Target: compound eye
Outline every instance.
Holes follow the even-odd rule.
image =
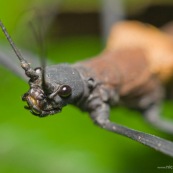
[[[41,67],[37,67],[34,69],[37,74],[40,74],[42,70],[42,68]]]
[[[65,98],[71,95],[72,91],[71,87],[67,85],[64,85],[60,86],[58,93],[60,97],[64,97]]]

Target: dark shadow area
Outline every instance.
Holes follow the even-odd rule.
[[[148,7],[142,11],[140,11],[140,13],[133,15],[131,15],[127,16],[127,19],[132,20],[137,20],[147,23],[149,23],[155,26],[160,27],[173,20],[173,5],[153,5]]]
[[[54,21],[51,28],[52,38],[68,36],[79,35],[87,34],[94,35],[100,35],[101,33],[101,15],[99,11],[94,11],[96,12],[64,12],[58,13],[55,17]],[[155,26],[160,27],[173,20],[173,5],[152,5],[147,7],[138,13],[132,15],[128,14],[125,17],[125,19],[132,20],[137,20],[142,22],[149,23]]]

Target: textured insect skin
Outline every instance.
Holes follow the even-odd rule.
[[[44,96],[42,100],[43,104],[38,104],[34,106],[38,99],[32,97],[34,102],[29,101],[31,94],[25,94],[24,99],[28,104],[27,109],[30,109],[33,114],[42,117],[59,112],[65,105],[70,104],[77,105],[80,109],[89,113],[94,122],[102,126],[109,120],[109,115],[110,107],[120,105],[139,110],[150,123],[167,132],[173,133],[173,125],[168,121],[162,120],[159,118],[160,112],[160,104],[164,96],[164,87],[172,80],[173,72],[173,41],[166,35],[151,26],[142,24],[137,22],[123,22],[113,27],[112,32],[110,35],[106,49],[99,55],[88,60],[76,63],[77,64],[62,64],[46,67],[45,72],[45,91],[41,84],[39,86]],[[58,94],[60,86],[65,85],[71,87],[71,93],[66,97],[62,97]],[[33,84],[38,85],[38,80],[37,80],[30,84],[32,90]],[[43,78],[39,78],[40,84]],[[25,96],[30,95],[28,100]]]
[[[105,50],[99,55],[90,59],[73,64],[61,64],[40,68],[32,69],[29,63],[22,57],[5,28],[0,20],[0,26],[5,35],[21,63],[21,67],[24,69],[26,76],[30,78],[29,81],[30,90],[23,95],[22,100],[27,102],[27,106],[24,107],[40,118],[60,112],[62,108],[68,104],[72,104],[78,107],[82,110],[88,112],[92,120],[101,127],[109,131],[123,135],[139,142],[172,157],[173,157],[173,143],[159,137],[131,129],[112,122],[109,120],[110,108],[113,106],[124,105],[130,108],[136,109],[140,111],[148,121],[160,129],[173,134],[173,127],[172,123],[159,117],[160,113],[159,108],[164,95],[164,86],[172,81],[173,71],[173,41],[163,34],[161,32],[155,31],[155,29],[136,22],[126,22],[118,24],[113,30]],[[154,59],[161,60],[158,63],[154,64]],[[163,55],[166,55],[166,60],[163,62]],[[152,43],[153,49],[147,44]],[[129,28],[129,33],[125,31]],[[154,39],[150,37],[154,35]],[[160,53],[158,54],[156,47]],[[158,41],[159,45],[156,44]]]
[[[114,52],[108,51],[103,52],[101,55],[92,59],[72,65],[60,65],[54,66],[55,70],[52,70],[52,67],[48,67],[46,71],[46,76],[52,75],[52,79],[48,77],[46,81],[53,83],[49,81],[54,81],[59,84],[66,84],[70,86],[75,86],[71,88],[78,89],[75,91],[74,89],[74,95],[67,98],[63,99],[57,95],[54,98],[55,102],[58,104],[64,105],[64,102],[73,104],[78,106],[81,110],[86,111],[90,114],[92,119],[98,124],[103,123],[109,118],[109,111],[111,106],[116,106],[120,104],[127,106],[131,108],[135,108],[140,110],[144,110],[148,108],[151,104],[156,102],[161,99],[160,92],[159,94],[157,89],[158,84],[157,81],[152,75],[149,71],[147,62],[145,56],[141,50],[135,49],[129,49],[127,53],[126,51],[120,50]],[[78,72],[73,74],[70,78],[66,77],[69,73],[64,73],[63,68],[67,68],[66,71],[76,71]],[[133,59],[129,58],[129,54],[133,54]],[[140,80],[138,77],[140,73]]]
[[[57,88],[62,85],[66,85],[71,87],[72,91],[70,95],[70,96],[64,98],[56,94],[53,97],[53,99],[57,105],[58,104],[61,108],[64,106],[68,104],[73,104],[78,102],[82,96],[84,92],[84,83],[85,83],[82,79],[78,71],[70,65],[68,64],[58,64],[60,65],[55,65],[47,67],[46,66],[45,72],[46,70],[46,83],[48,84],[49,88],[53,88],[52,89],[51,93],[56,93]]]
[[[50,95],[45,95],[45,97],[49,98],[49,103],[54,106],[48,111],[46,107],[43,107],[43,111],[41,114],[37,109],[38,113],[35,115],[42,116],[46,116],[49,114],[53,114],[59,112],[64,106],[68,104],[73,104],[78,106],[83,110],[88,112],[93,115],[95,112],[97,107],[100,111],[103,106],[106,110],[101,110],[107,112],[107,117],[109,116],[108,113],[110,106],[115,106],[119,104],[123,104],[129,107],[140,109],[145,109],[149,105],[151,100],[145,100],[146,95],[147,96],[155,90],[157,86],[157,82],[149,71],[147,61],[143,52],[139,49],[129,49],[127,52],[123,50],[113,51],[106,51],[97,57],[86,61],[71,65],[69,64],[62,64],[46,67],[45,72],[45,77],[46,87]],[[58,95],[57,89],[62,85],[67,85],[71,87],[72,91],[70,96],[64,98]],[[34,85],[38,86],[43,79],[39,78],[32,83],[32,85],[30,81],[31,91]],[[156,95],[152,101],[160,100],[159,95]],[[133,54],[133,58],[129,58],[129,54]],[[52,93],[56,93],[51,98]],[[140,79],[137,77],[140,73]],[[26,98],[22,100],[27,101]],[[44,91],[41,93],[44,95]],[[25,98],[27,94],[25,94],[24,97]],[[31,107],[29,102],[29,108]],[[56,112],[56,109],[60,110]],[[98,115],[94,115],[95,118]]]

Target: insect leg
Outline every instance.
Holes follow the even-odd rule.
[[[163,87],[161,85],[158,81],[153,79],[150,82],[151,89],[141,98],[140,103],[140,107],[144,116],[145,120],[151,124],[155,127],[156,127],[161,130],[167,133],[173,134],[173,121],[172,121],[161,116],[161,103],[165,94],[164,91]]]
[[[156,136],[145,133],[131,129],[121,125],[119,125],[110,121],[109,118],[109,105],[106,103],[101,103],[100,105],[96,104],[98,105],[90,112],[91,117],[96,124],[100,126],[100,127],[112,132],[125,136],[133,140],[137,141],[154,149],[159,151],[160,152],[170,156],[173,157],[173,142],[160,138]]]
[[[158,104],[154,104],[152,105],[143,112],[145,119],[154,126],[161,130],[171,134],[173,134],[173,121],[172,121],[161,116],[160,105]]]

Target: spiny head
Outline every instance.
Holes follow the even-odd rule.
[[[20,52],[15,45],[11,38],[2,22],[0,20],[0,26],[6,37],[13,49],[19,60],[21,64],[21,66],[24,70],[27,77],[29,77],[29,84],[30,88],[28,92],[27,92],[23,95],[22,100],[27,102],[27,106],[24,107],[29,110],[30,110],[31,113],[37,116],[42,117],[60,112],[63,106],[67,105],[66,104],[74,102],[78,98],[82,95],[83,89],[83,83],[81,78],[79,74],[75,69],[68,65],[61,65],[53,66],[45,68],[40,68],[40,67],[33,69],[30,65],[22,56]]]

